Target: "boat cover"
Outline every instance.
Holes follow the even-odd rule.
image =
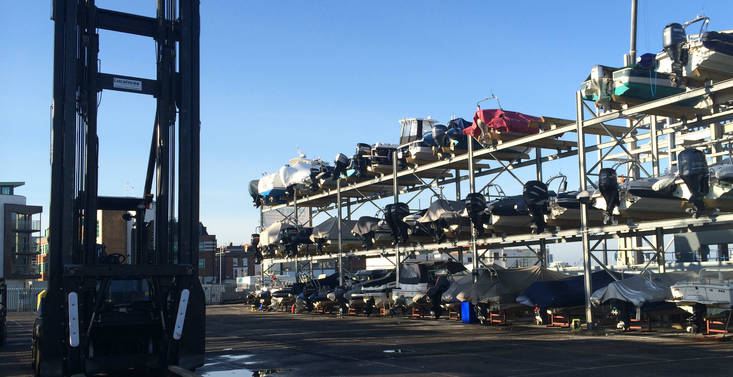
[[[268,195],[274,190],[279,190],[284,191],[286,187],[281,179],[279,174],[275,173],[264,176],[258,182],[258,193],[261,195]]]
[[[489,279],[483,280],[479,280],[478,291],[478,301],[482,303],[514,303],[519,294],[533,283],[567,278],[568,276],[561,272],[549,270],[538,266],[515,268],[500,270],[495,270],[494,277],[487,273]]]
[[[562,192],[556,195],[556,200],[558,205],[564,208],[573,209],[580,209],[580,202],[577,198],[579,191],[565,191],[567,192]]]
[[[579,275],[558,280],[534,282],[517,297],[516,301],[527,306],[537,306],[543,308],[561,308],[579,306],[585,305],[584,282],[584,275]],[[598,271],[591,274],[591,285],[593,289],[602,289],[615,280],[605,271]],[[611,272],[618,280],[622,279],[623,275],[619,273]],[[627,273],[624,277],[630,277]]]
[[[298,161],[292,165],[284,165],[279,169],[278,174],[285,187],[297,184],[305,184],[310,183],[312,169],[319,171],[321,167],[302,161]]]
[[[449,275],[455,274],[466,270],[465,266],[455,261],[430,261],[426,262],[410,263],[401,264],[400,275],[400,284],[412,284],[427,283],[428,281],[430,271],[435,271],[443,269],[447,270]]]
[[[474,116],[472,125],[464,129],[463,133],[478,138],[481,134],[492,130],[500,132],[510,132],[526,134],[535,134],[539,132],[538,124],[542,122],[541,118],[517,112],[507,111],[500,109],[479,109]]]
[[[495,200],[487,204],[487,208],[491,214],[501,216],[513,216],[528,215],[529,213],[524,199],[522,195],[517,195],[515,196],[509,196],[501,199]]]
[[[312,229],[311,240],[321,239],[338,240],[338,220],[335,216],[326,220]],[[342,220],[341,229],[342,242],[351,241],[360,241],[351,232],[357,222],[352,220]]]
[[[452,201],[443,199],[439,199],[432,202],[422,217],[417,220],[418,222],[425,223],[441,220],[449,222],[457,222],[461,217],[461,212],[465,210],[465,203],[462,201]]]
[[[475,288],[470,280],[468,285],[464,286],[460,293],[456,294],[456,299],[460,301],[469,301],[473,299],[474,294],[478,302],[485,303],[514,304],[517,296],[525,289],[535,282],[542,281],[555,280],[567,278],[565,274],[536,266],[531,267],[504,269],[482,270]]]
[[[723,33],[712,31],[703,33],[701,39],[704,47],[714,51],[728,55],[733,55],[733,35],[727,33]]]
[[[672,299],[671,286],[679,281],[692,280],[698,275],[694,272],[686,271],[684,272],[672,272],[660,274],[653,274],[649,275],[643,274],[617,281],[612,282],[605,287],[595,290],[591,296],[591,300],[594,305],[599,305],[609,300],[614,299],[630,302],[635,306],[639,306],[646,303],[661,302]]]
[[[311,293],[322,289],[328,290],[334,288],[338,286],[339,278],[339,274],[336,272],[321,279],[305,282],[297,282],[293,284],[292,289],[293,294],[307,293]]]
[[[272,224],[263,230],[260,234],[260,240],[258,246],[263,247],[271,245],[276,244],[280,241],[280,230],[285,227],[292,226],[292,224],[279,221]]]
[[[351,230],[351,234],[362,236],[368,233],[380,230],[384,230],[389,231],[389,229],[386,225],[382,219],[374,217],[368,216],[361,216]]]

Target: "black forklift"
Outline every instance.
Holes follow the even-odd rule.
[[[52,18],[55,28],[52,134],[52,166],[49,243],[49,282],[33,332],[33,367],[35,376],[56,376],[110,374],[168,375],[176,371],[190,371],[204,364],[205,306],[204,293],[198,278],[199,218],[199,0],[156,0],[156,18],[98,8],[93,0],[54,0],[52,7]],[[100,94],[104,89],[154,96],[157,105],[144,187],[139,197],[100,196],[98,192],[98,159],[99,147],[97,116]],[[99,29],[153,38],[156,45],[156,78],[142,78],[99,72]],[[117,211],[129,227],[127,253],[108,252],[104,244],[98,244],[98,211]]]

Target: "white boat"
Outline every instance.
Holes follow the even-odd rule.
[[[729,309],[733,308],[733,270],[713,269],[704,268],[699,271],[699,276],[697,280],[681,282],[675,284],[671,286],[672,296],[672,302],[676,303],[679,307],[693,314],[695,304],[702,304],[709,308]]]
[[[422,140],[426,133],[432,134],[433,126],[439,122],[429,117],[426,118],[404,118],[399,121],[402,127],[402,130],[399,143],[400,145],[398,153],[398,157],[409,164],[416,165],[437,161],[438,159],[433,150],[433,146],[429,145]]]
[[[676,75],[694,82],[702,83],[707,80],[722,80],[733,78],[733,30],[707,32],[707,26],[710,18],[700,17],[683,24],[672,23],[665,27],[663,40],[664,44],[664,50],[656,55],[656,59],[658,66],[657,71]],[[696,22],[702,22],[699,34],[686,35],[686,28]]]
[[[310,160],[305,158],[305,156],[301,156],[290,160],[289,163],[281,167],[278,171],[279,177],[283,184],[286,188],[311,191],[317,188],[317,183],[316,176],[321,172],[321,168],[327,165],[319,159]]]
[[[258,192],[265,204],[276,204],[280,202],[285,194],[286,190],[286,187],[279,175],[280,174],[274,173],[263,176],[258,182]]]

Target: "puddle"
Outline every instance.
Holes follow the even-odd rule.
[[[392,354],[400,354],[409,352],[413,352],[415,351],[405,349],[397,348],[395,349],[386,349],[382,351],[383,353]]]
[[[208,357],[205,362],[204,366],[196,371],[203,377],[218,377],[241,376],[263,377],[290,371],[287,369],[258,369],[254,366],[259,362],[249,360],[254,355],[243,354],[241,355],[219,355]]]

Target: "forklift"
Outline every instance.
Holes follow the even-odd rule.
[[[204,293],[198,276],[199,220],[199,135],[200,131],[199,98],[199,0],[156,0],[156,18],[98,8],[93,0],[53,0],[51,18],[54,23],[54,47],[51,193],[49,223],[49,275],[48,288],[40,306],[40,315],[34,327],[32,347],[34,376],[59,376],[132,373],[161,376],[177,371],[191,371],[204,364],[205,322]],[[100,94],[104,89],[154,96],[157,105],[144,187],[139,197],[101,196],[98,192],[98,158],[99,146],[97,116]],[[156,78],[144,78],[99,72],[99,29],[153,38],[156,44]],[[109,252],[98,241],[98,211],[119,211],[132,229],[127,235],[131,245],[126,253]]]

